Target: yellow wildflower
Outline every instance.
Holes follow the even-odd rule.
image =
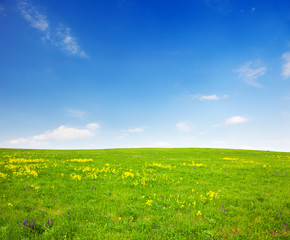
[[[152,204],[153,200],[147,200],[146,203],[146,205],[151,206],[152,206]]]

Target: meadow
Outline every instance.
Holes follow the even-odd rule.
[[[216,149],[122,149],[100,150],[40,150],[0,149],[0,239],[149,239],[290,239],[289,209],[290,205],[289,186],[290,153],[259,151]]]

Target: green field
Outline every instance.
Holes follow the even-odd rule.
[[[289,209],[290,205],[289,186],[290,153],[216,149],[125,149],[103,150],[26,150],[0,149],[0,239],[142,239],[290,239]]]

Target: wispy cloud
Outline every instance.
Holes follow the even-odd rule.
[[[86,114],[86,112],[74,109],[67,109],[65,110],[67,113],[67,115],[77,118],[81,118],[80,119],[84,118],[84,117]]]
[[[0,16],[4,16],[2,17],[6,16],[5,12],[5,8],[1,5],[0,6]]]
[[[282,75],[285,79],[286,78],[290,77],[290,52],[287,52],[283,54],[282,57],[283,58],[285,62],[282,66]]]
[[[218,101],[216,100],[224,99],[228,98],[228,95],[218,96],[216,94],[208,95],[196,94],[194,95],[189,95],[194,99],[199,99],[201,101]]]
[[[142,128],[132,128],[125,130],[122,132],[133,133],[139,133],[144,131],[144,129]]]
[[[19,1],[19,8],[25,20],[27,20],[33,28],[35,28],[40,31],[44,34],[46,39],[50,39],[50,30],[49,23],[46,16],[40,13],[37,8],[33,6],[29,3],[27,1],[23,0],[24,1]]]
[[[125,133],[117,137],[117,139],[122,139],[129,135],[128,133]]]
[[[193,125],[191,125],[187,123],[183,122],[180,122],[176,124],[177,129],[181,132],[186,133],[187,133],[194,129],[196,127]]]
[[[86,128],[91,130],[95,130],[101,128],[99,124],[97,123],[88,123],[90,124],[86,124]]]
[[[29,22],[31,26],[39,31],[43,35],[42,40],[49,41],[52,45],[56,46],[63,51],[71,55],[86,58],[87,54],[83,51],[71,33],[71,29],[67,27],[62,24],[58,24],[57,23],[58,27],[52,27],[45,14],[41,13],[38,8],[34,6],[26,0],[21,0],[23,1],[19,1],[19,9],[21,13],[25,20]]]
[[[219,100],[220,99],[217,95],[213,94],[215,95],[202,96],[201,95],[200,100]]]
[[[261,84],[257,83],[257,79],[262,76],[266,73],[267,69],[266,67],[261,65],[260,61],[254,61],[256,62],[249,61],[244,64],[239,68],[233,71],[239,73],[239,76],[246,84],[251,85],[257,87],[261,87]]]
[[[224,125],[232,125],[237,124],[244,123],[248,121],[249,120],[245,118],[240,116],[234,116],[232,117],[227,119],[224,123]]]
[[[228,12],[230,8],[230,1],[228,0],[205,0],[205,1],[209,7],[219,12]]]
[[[75,38],[72,36],[70,28],[63,26],[61,26],[57,28],[53,35],[52,42],[54,45],[67,52],[71,54],[72,55],[81,57],[85,58],[88,57],[84,51],[82,50],[81,49]]]
[[[121,131],[124,133],[116,138],[118,139],[122,139],[128,136],[133,133],[133,134],[138,133],[142,133],[144,130],[144,128],[139,127],[135,128],[130,128],[126,130]]]
[[[230,125],[234,125],[244,123],[245,123],[249,120],[247,118],[240,116],[232,116],[234,117],[229,117],[231,118],[226,119],[224,123],[218,124],[213,125],[213,127],[218,127]]]
[[[38,146],[45,145],[49,144],[51,140],[64,141],[68,140],[81,139],[92,137],[95,135],[95,134],[87,129],[83,129],[73,128],[62,125],[57,128],[52,130],[49,130],[41,134],[24,138],[19,138],[13,139],[8,141],[9,144],[19,146],[27,145],[30,146]]]

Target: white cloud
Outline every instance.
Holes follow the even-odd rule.
[[[90,123],[86,125],[86,128],[91,129],[89,130],[94,130],[100,128],[100,125],[97,123]]]
[[[226,120],[224,124],[226,125],[230,125],[244,123],[248,121],[249,120],[245,118],[240,116],[234,116]]]
[[[253,62],[249,61],[244,64],[239,68],[233,71],[239,73],[239,77],[244,80],[245,83],[256,87],[261,87],[261,85],[255,81],[257,80],[257,79],[265,74],[267,70],[267,68],[261,65],[260,61]]]
[[[56,46],[57,46],[64,51],[69,53],[74,56],[78,56],[86,58],[87,56],[85,52],[81,50],[81,49],[76,40],[71,34],[71,29],[67,27],[62,26],[62,27],[57,28],[55,33],[53,34],[52,43]]]
[[[184,122],[180,122],[176,124],[177,129],[182,132],[187,133],[191,131],[193,127],[194,126],[191,126]]]
[[[231,117],[227,119],[226,119],[224,123],[220,124],[213,125],[213,127],[218,127],[230,125],[234,125],[238,124],[245,123],[249,120],[248,119],[241,116],[235,116]]]
[[[25,138],[21,138],[13,139],[7,142],[13,145],[27,145],[36,146],[45,145],[49,144],[51,140],[55,140],[62,141],[77,139],[82,139],[95,136],[93,135],[95,134],[86,129],[80,129],[67,127],[63,125],[55,129],[47,131],[41,134]]]
[[[132,133],[139,133],[144,131],[144,129],[142,128],[133,128],[129,129],[123,131],[125,132]]]
[[[50,38],[50,34],[49,23],[46,16],[40,13],[37,8],[28,3],[28,2],[24,0],[19,2],[19,8],[25,20],[26,20],[30,23],[33,28],[35,28],[44,33],[46,39],[48,39]]]
[[[192,98],[201,100],[202,101],[207,101],[205,100],[213,101],[220,100],[221,98],[225,99],[228,98],[228,95],[223,95],[225,96],[220,97],[215,94],[209,95],[195,94],[197,95],[190,95]]]
[[[54,28],[51,27],[49,22],[44,14],[40,13],[38,9],[27,1],[23,0],[19,2],[19,8],[21,13],[25,20],[29,22],[32,27],[40,31],[43,35],[43,40],[49,40],[51,44],[56,46],[65,52],[71,55],[86,58],[87,56],[85,52],[81,48],[74,37],[73,37],[71,33],[71,29],[60,24],[57,25],[60,27]]]
[[[218,98],[214,93],[214,95],[202,96],[198,99],[202,100],[219,100],[219,96]]]
[[[290,77],[290,52],[287,52],[283,54],[282,57],[285,61],[285,62],[282,67],[282,76],[286,78]]]
[[[161,142],[154,143],[154,146],[161,147],[169,147],[173,145],[165,141],[161,141]]]

